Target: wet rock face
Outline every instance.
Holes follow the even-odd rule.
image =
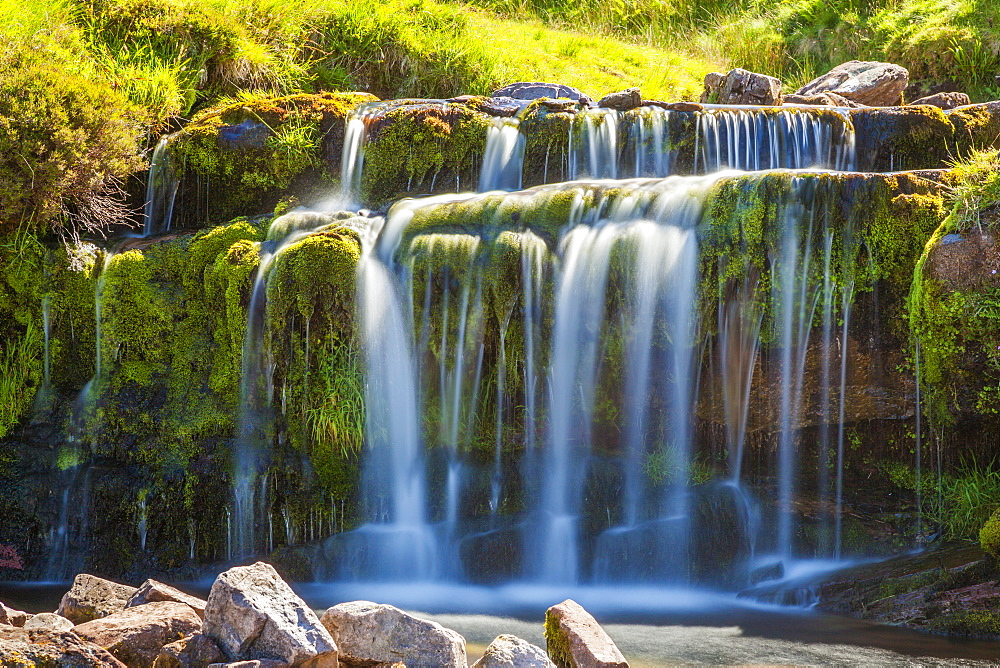
[[[944,92],[920,98],[909,103],[909,105],[926,105],[935,106],[942,109],[952,109],[961,106],[969,105],[972,102],[967,94],[959,92]]]
[[[613,641],[591,615],[581,606],[570,598],[563,602],[548,609],[546,613],[545,632],[548,654],[558,668],[628,668],[629,665]]]
[[[781,81],[774,77],[751,72],[737,67],[725,74],[711,73],[705,77],[705,89],[701,97],[701,103],[710,103],[736,105],[775,105],[781,103]]]
[[[860,61],[853,60],[837,66],[827,73],[811,81],[795,92],[796,95],[809,96],[831,92],[864,105],[881,107],[898,105],[901,101],[902,94],[908,84],[909,73],[905,68],[891,63]]]
[[[518,100],[533,100],[541,98],[566,98],[576,101],[585,95],[576,88],[561,84],[538,82],[515,82],[492,92],[491,97],[496,98],[508,97]]]
[[[117,613],[76,626],[74,630],[78,635],[108,650],[127,665],[142,668],[152,666],[164,645],[200,631],[202,624],[200,618],[189,605],[173,602],[157,602],[129,608]]]
[[[414,617],[392,606],[363,601],[355,601],[330,607],[320,620],[336,641],[344,662],[362,665],[402,663],[413,666],[466,667],[466,648],[464,638],[456,632],[445,628],[439,624]]]
[[[487,648],[483,656],[471,668],[551,668],[555,667],[543,650],[514,635],[504,634],[494,639]]]
[[[76,576],[70,590],[62,598],[57,613],[76,624],[80,624],[116,613],[124,609],[129,599],[138,589],[117,583],[84,573]]]
[[[220,574],[213,585],[205,610],[204,633],[214,639],[229,661],[262,659],[279,660],[290,664],[310,662],[310,665],[338,665],[338,650],[336,644],[314,613],[291,589],[270,565],[259,562],[251,566],[233,568]]]
[[[948,289],[958,291],[968,291],[1000,285],[1000,246],[997,242],[996,235],[992,232],[974,230],[964,234],[949,234],[943,237],[931,251],[928,257],[927,268],[931,276],[939,281]]]
[[[0,626],[0,666],[83,666],[107,668],[124,668],[125,665],[106,650],[95,644],[82,639],[74,633],[67,631],[61,632]]]

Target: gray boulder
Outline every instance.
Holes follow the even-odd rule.
[[[75,625],[68,619],[54,613],[41,613],[33,616],[25,622],[24,628],[29,629],[37,629],[55,631],[68,631],[73,629]]]
[[[206,604],[205,600],[187,594],[175,588],[155,580],[150,579],[145,581],[129,599],[126,604],[125,608],[156,602],[176,602],[188,605],[203,619]]]
[[[642,105],[642,96],[639,88],[630,88],[626,90],[609,94],[602,98],[598,103],[598,107],[614,109],[620,111],[628,111]]]
[[[895,106],[901,103],[902,94],[908,84],[909,71],[898,65],[880,62],[859,61],[853,60],[837,66],[827,73],[813,80],[794,93],[798,95],[808,96],[831,92],[867,106]]]
[[[471,668],[554,668],[555,666],[542,649],[516,636],[508,634],[503,634],[494,639],[487,648],[483,656]]]
[[[701,97],[701,102],[730,105],[776,105],[781,103],[782,83],[777,78],[752,72],[738,67],[726,73],[711,73],[705,76],[705,89]]]
[[[62,598],[56,613],[70,620],[76,625],[122,611],[130,597],[138,590],[134,587],[127,586],[84,573],[76,576],[71,588]]]
[[[270,565],[260,562],[249,566],[232,568],[220,574],[213,585],[206,605],[203,632],[215,640],[229,661],[264,659],[282,661],[290,664],[307,663],[318,666],[338,666],[338,650],[336,644],[314,613],[291,589]]]
[[[591,615],[581,606],[571,599],[567,600],[546,610],[545,635],[548,653],[553,662],[560,668],[628,668],[629,665],[613,641]]]
[[[516,82],[503,87],[490,94],[492,98],[505,97],[512,98],[516,100],[533,100],[541,98],[566,98],[576,101],[583,97],[583,93],[577,89],[566,85],[541,82]]]
[[[967,105],[971,104],[971,100],[966,93],[956,92],[944,92],[922,97],[907,104],[911,105],[926,105],[935,106],[945,110]]]
[[[467,662],[465,640],[461,635],[436,623],[414,617],[393,606],[363,601],[354,601],[331,607],[321,616],[321,621],[336,641],[345,662],[366,665],[383,663],[390,664],[401,662],[412,668],[425,666],[466,668]]]
[[[225,658],[215,642],[209,637],[199,633],[165,645],[160,651],[153,664],[153,668],[203,668],[214,663],[223,662]]]

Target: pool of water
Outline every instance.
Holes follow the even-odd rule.
[[[473,658],[497,635],[510,632],[544,648],[543,625],[545,608],[571,597],[594,614],[635,668],[689,664],[728,665],[988,665],[1000,662],[1000,642],[948,638],[806,609],[782,607],[749,601],[727,594],[685,589],[627,587],[551,587],[525,584],[491,587],[403,583],[390,584],[316,583],[295,585],[295,589],[317,611],[343,601],[362,599],[394,604],[460,632],[468,643]],[[0,599],[11,606],[33,612],[54,610],[69,583],[0,583]],[[177,584],[179,588],[206,597],[210,581]]]

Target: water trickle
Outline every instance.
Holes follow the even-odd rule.
[[[582,109],[574,118],[569,131],[569,174],[571,179],[589,178],[600,179],[604,178],[613,179],[618,176],[618,126],[619,112],[609,109]]]
[[[171,158],[169,136],[163,136],[154,149],[151,160],[146,192],[146,201],[144,211],[144,225],[143,236],[147,237],[169,231],[171,227],[175,201],[180,181],[178,171]]]
[[[525,138],[520,129],[520,121],[515,118],[498,117],[493,119],[489,128],[478,188],[480,192],[495,190],[513,191],[521,189],[525,143]]]

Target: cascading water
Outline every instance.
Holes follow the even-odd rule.
[[[144,210],[144,225],[143,236],[147,237],[169,231],[171,227],[175,201],[180,182],[178,171],[171,158],[169,136],[164,136],[158,142],[152,154],[146,192],[146,200]]]
[[[525,137],[520,130],[520,121],[515,118],[504,118],[493,118],[488,133],[486,147],[481,170],[478,190],[482,192],[497,190],[513,191],[521,189],[525,143]]]

